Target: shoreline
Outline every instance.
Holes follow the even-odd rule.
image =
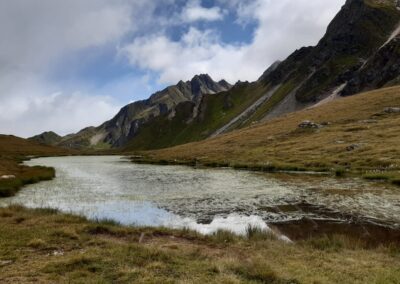
[[[348,177],[361,178],[366,181],[375,182],[382,182],[400,187],[400,181],[397,179],[392,179],[389,177],[391,173],[382,171],[369,174],[362,173],[351,171],[347,171],[343,169],[309,168],[292,165],[289,164],[284,166],[271,164],[265,164],[261,165],[253,164],[246,164],[244,163],[238,164],[226,162],[214,162],[194,160],[167,160],[163,159],[161,160],[150,158],[145,158],[144,156],[140,156],[121,154],[122,155],[128,157],[132,163],[165,166],[171,165],[172,166],[186,166],[194,168],[226,168],[236,170],[242,170],[254,172],[272,173],[270,174],[281,173],[303,175],[328,176],[339,178]]]

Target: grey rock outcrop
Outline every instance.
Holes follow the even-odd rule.
[[[304,129],[318,129],[322,127],[322,125],[316,123],[311,121],[306,120],[306,121],[301,122],[298,126],[299,128]]]
[[[391,114],[400,113],[400,107],[387,107],[389,108],[385,108],[384,111],[386,113]]]

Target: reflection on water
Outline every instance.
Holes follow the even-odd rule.
[[[117,156],[100,156],[96,157],[69,157],[41,158],[27,162],[28,165],[40,165],[56,167],[57,179],[28,186],[14,197],[0,200],[0,206],[15,203],[31,207],[49,207],[98,219],[112,219],[124,224],[135,225],[177,227],[188,227],[204,233],[211,233],[220,228],[229,229],[242,234],[249,224],[268,229],[265,223],[299,219],[305,217],[316,219],[343,219],[350,215],[390,224],[394,226],[399,225],[400,207],[400,193],[397,188],[349,179],[337,179],[326,177],[307,177],[284,175],[272,175],[225,169],[194,169],[189,167],[142,165],[133,164]]]

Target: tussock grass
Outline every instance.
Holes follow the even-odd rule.
[[[276,240],[277,240],[277,236],[271,231],[267,230],[264,230],[257,226],[255,226],[249,225],[246,230],[246,236],[249,240],[254,241]]]
[[[355,240],[341,236],[330,236],[313,239],[289,245],[254,227],[249,227],[245,237],[239,237],[227,232],[220,231],[211,236],[203,236],[188,230],[171,230],[163,228],[153,228],[125,227],[108,222],[102,224],[52,210],[32,210],[17,206],[6,208],[0,208],[0,282],[9,283],[190,283],[392,283],[399,275],[400,259],[398,246],[394,245],[371,248],[366,248]],[[15,218],[24,219],[22,223],[15,222]]]
[[[363,241],[359,239],[355,238],[351,238],[347,236],[341,235],[327,235],[319,237],[310,239],[302,242],[305,246],[308,246],[314,249],[322,251],[331,251],[340,252],[346,249],[349,250],[358,250],[366,248],[367,244]]]

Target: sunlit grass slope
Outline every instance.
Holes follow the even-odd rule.
[[[397,86],[339,99],[321,106],[293,113],[212,139],[161,150],[140,153],[144,156],[138,160],[168,163],[180,163],[228,166],[270,171],[282,169],[287,170],[308,170],[331,171],[341,174],[346,172],[361,174],[368,178],[389,179],[396,183],[400,183],[399,177],[400,163],[400,113],[389,113],[384,109],[400,107],[400,87]],[[307,120],[319,124],[321,128],[315,129],[299,128],[299,124]]]

